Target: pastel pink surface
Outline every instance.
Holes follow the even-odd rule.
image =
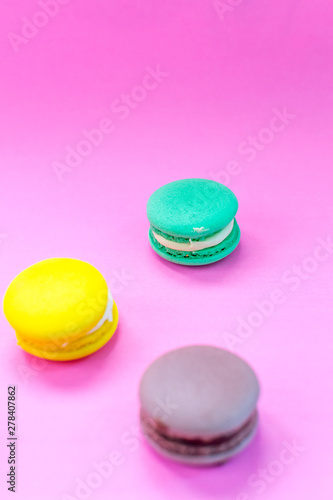
[[[277,1],[231,2],[225,13],[212,2],[95,1],[64,1],[52,18],[38,15],[40,3],[30,0],[0,5],[1,110],[0,295],[19,271],[39,260],[58,255],[88,260],[104,273],[119,307],[120,327],[115,339],[94,356],[73,363],[40,362],[17,347],[12,329],[1,314],[1,375],[0,428],[1,499],[13,498],[3,477],[7,474],[6,386],[17,384],[18,449],[17,500],[62,500],[80,498],[76,489],[79,480],[92,485],[85,498],[127,498],[201,500],[205,499],[248,500],[254,498],[320,500],[331,499],[332,381],[332,345],[331,322],[333,250],[317,249],[332,233],[332,29],[333,5],[328,1],[318,3]],[[259,433],[248,449],[223,467],[199,471],[158,458],[139,434],[137,391],[140,377],[149,363],[164,352],[184,345],[203,342],[234,350],[254,367],[262,384]],[[184,268],[161,260],[149,247],[145,205],[150,194],[163,184],[185,177],[208,177],[226,183],[238,196],[241,246],[221,263],[201,268]],[[75,148],[85,137],[82,131],[95,129],[103,122],[113,128],[72,170],[57,176],[54,162],[65,163],[66,147]],[[115,451],[122,455],[106,479],[90,474]],[[126,113],[115,112],[115,100],[132,91],[138,99]],[[44,24],[22,41],[9,33],[22,36],[23,17]],[[261,137],[252,152],[248,151],[249,136]],[[249,318],[254,326],[242,329],[240,338],[237,325]],[[134,90],[145,81],[153,90]],[[271,300],[264,313],[257,314],[264,301]],[[161,71],[154,81],[145,75]],[[284,113],[284,119],[275,121],[276,113]]]

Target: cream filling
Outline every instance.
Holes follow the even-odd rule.
[[[213,236],[209,237],[202,241],[192,241],[190,238],[188,243],[186,242],[181,243],[179,242],[169,240],[163,237],[163,236],[152,231],[155,238],[160,244],[166,247],[174,250],[185,251],[197,251],[216,246],[226,239],[232,231],[234,226],[234,218],[231,222],[220,231]]]
[[[113,305],[114,303],[113,298],[110,291],[108,289],[108,300],[105,312],[103,316],[99,322],[90,331],[85,334],[89,335],[95,332],[100,328],[101,328],[106,321],[112,322],[113,320]],[[62,347],[66,347],[69,343],[67,342],[63,344],[62,343]]]
[[[86,335],[93,333],[103,326],[102,325],[107,321],[112,322],[113,318],[113,314],[112,312],[113,308],[113,304],[114,302],[110,291],[108,291],[108,300],[105,312],[102,318],[101,319],[94,328],[89,331]]]

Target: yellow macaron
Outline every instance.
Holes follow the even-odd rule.
[[[90,264],[79,260],[67,258],[54,258],[41,261],[24,270],[10,284],[6,292],[3,305],[5,316],[15,331],[19,345],[26,351],[36,356],[47,359],[61,361],[73,360],[87,356],[95,352],[108,342],[115,332],[118,324],[118,311],[104,278],[98,270]]]

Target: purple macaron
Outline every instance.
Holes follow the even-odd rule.
[[[140,383],[141,425],[146,438],[153,448],[163,455],[180,462],[195,465],[210,465],[222,463],[245,448],[255,435],[258,419],[256,406],[259,395],[259,385],[256,375],[248,364],[240,358],[228,351],[213,346],[196,345],[181,348],[167,353],[156,360],[147,368]]]

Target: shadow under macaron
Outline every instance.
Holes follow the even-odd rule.
[[[176,277],[183,277],[192,281],[219,285],[224,282],[228,282],[237,272],[238,275],[242,259],[243,254],[246,248],[241,240],[235,250],[224,258],[216,262],[200,266],[186,266],[168,261],[160,256],[150,247],[151,257],[155,260],[156,264],[163,266],[163,268],[167,270],[168,274],[174,275]]]
[[[265,461],[268,435],[261,427],[259,422],[258,430],[251,443],[239,454],[222,463],[209,466],[197,466],[176,462],[162,455],[156,451],[146,442],[144,446],[142,459],[146,462],[150,472],[150,478],[152,482],[156,482],[156,487],[158,486],[161,476],[169,475],[171,481],[171,476],[177,476],[177,480],[183,481],[187,488],[192,491],[195,497],[198,495],[203,498],[208,498],[215,499],[228,498],[237,499],[242,493],[247,494],[252,498],[253,492],[248,483],[250,476],[256,472]]]
[[[109,376],[116,364],[108,362],[113,355],[118,343],[119,335],[121,335],[122,325],[119,323],[116,331],[109,341],[97,351],[85,357],[79,359],[67,361],[55,361],[38,358],[21,349],[21,355],[24,363],[28,369],[34,371],[38,377],[32,377],[39,384],[56,386],[62,390],[71,390],[74,388],[84,388],[95,383],[97,379],[103,375],[106,368]]]

